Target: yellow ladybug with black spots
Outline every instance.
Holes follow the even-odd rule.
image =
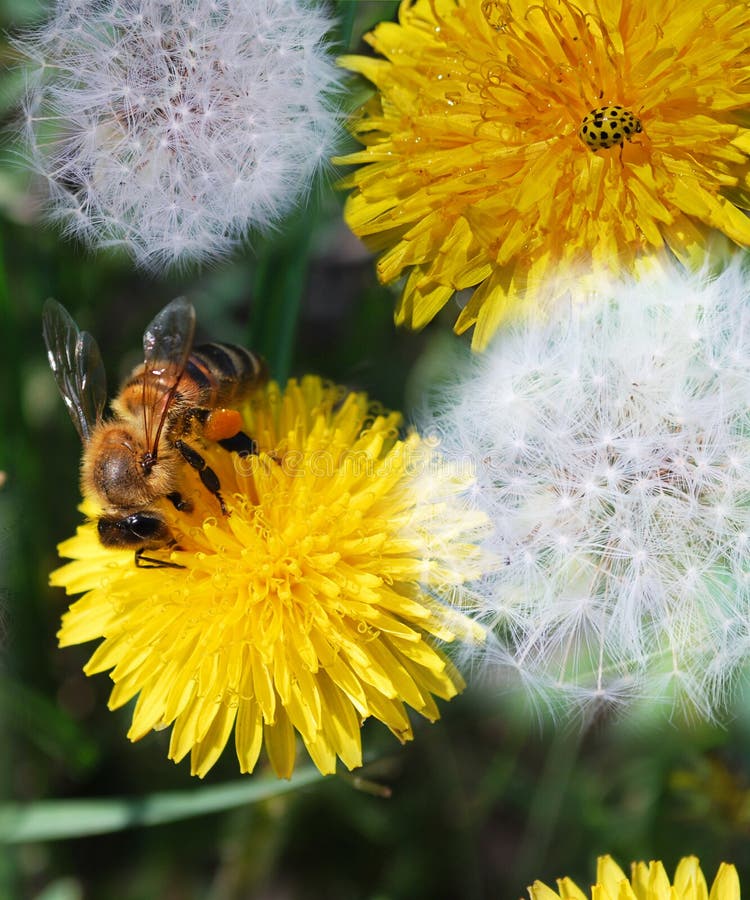
[[[631,141],[634,134],[643,132],[640,120],[629,110],[620,105],[606,105],[592,110],[583,118],[578,134],[581,141],[594,152],[616,146],[622,147],[624,140]]]

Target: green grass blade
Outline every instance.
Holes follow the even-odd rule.
[[[37,690],[3,674],[0,678],[0,717],[8,734],[23,734],[29,744],[34,745],[51,759],[62,761],[74,772],[79,773],[91,768],[97,761],[99,755],[97,746],[71,718],[54,703]]]
[[[352,36],[357,9],[357,4],[356,0],[339,0],[337,7],[340,19],[340,26],[341,44],[344,50],[349,50],[351,44]]]
[[[75,838],[167,823],[260,802],[314,783],[324,777],[312,766],[298,772],[287,782],[275,778],[249,779],[189,791],[156,793],[141,797],[40,801],[28,804],[0,804],[0,844],[14,844]]]
[[[319,222],[319,210],[312,205],[307,211],[289,220],[284,236],[269,242],[259,251],[253,293],[258,300],[251,318],[248,345],[266,358],[273,378],[283,385],[290,375],[294,353],[299,316],[306,285],[311,251],[311,238]]]

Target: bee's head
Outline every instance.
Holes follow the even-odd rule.
[[[163,519],[153,512],[140,511],[123,517],[103,516],[98,520],[97,528],[100,541],[105,546],[115,548],[152,549],[162,547],[172,541],[172,534]]]

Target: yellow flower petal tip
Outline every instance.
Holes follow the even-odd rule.
[[[596,884],[592,885],[590,896],[566,877],[557,881],[557,891],[538,881],[528,888],[530,900],[588,900],[589,896],[593,900],[740,900],[740,887],[737,872],[734,866],[725,863],[721,864],[709,893],[706,881],[697,858],[692,856],[683,858],[678,864],[672,884],[662,863],[658,861],[632,863],[630,879],[609,855],[598,859]]]
[[[396,323],[419,329],[459,291],[469,298],[454,326],[459,334],[473,326],[473,347],[482,349],[505,319],[532,313],[567,291],[585,296],[601,287],[602,279],[678,259],[687,266],[700,266],[709,247],[750,246],[749,126],[746,87],[750,74],[750,5],[729,0],[667,0],[659,4],[637,0],[555,0],[529,4],[526,0],[417,0],[400,4],[399,23],[383,23],[365,37],[381,58],[346,56],[342,64],[370,80],[377,90],[350,125],[364,148],[337,161],[358,166],[344,184],[353,188],[344,213],[353,231],[381,251],[377,272],[383,283],[408,275],[396,313]]]
[[[180,493],[192,502],[192,511],[178,511],[165,501],[160,507],[177,545],[148,553],[174,565],[154,568],[136,567],[133,554],[101,546],[93,520],[60,545],[61,555],[73,560],[52,573],[51,582],[81,596],[64,615],[59,637],[62,646],[103,638],[84,670],[88,675],[108,670],[114,683],[109,705],[116,709],[137,696],[128,738],[138,741],[152,730],[172,727],[169,757],[177,762],[190,753],[192,773],[203,777],[219,758],[232,733],[241,772],[252,772],[264,746],[276,775],[289,778],[294,768],[298,735],[321,773],[333,773],[339,758],[349,770],[362,764],[361,725],[368,716],[382,721],[402,742],[412,737],[407,705],[432,721],[440,717],[435,698],[450,699],[462,689],[464,682],[439,645],[442,641],[482,639],[482,631],[459,611],[464,584],[480,576],[487,567],[480,544],[490,528],[487,518],[464,509],[459,497],[471,485],[471,474],[443,462],[434,443],[415,434],[399,438],[400,415],[375,410],[363,393],[347,393],[312,376],[281,389],[272,382],[242,410],[245,429],[259,443],[260,455],[243,459],[209,442],[201,451],[219,478],[228,514],[223,516],[214,499],[187,465]]]

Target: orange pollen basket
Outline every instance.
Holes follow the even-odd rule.
[[[203,433],[208,440],[214,441],[218,441],[233,437],[242,429],[243,423],[241,414],[236,409],[216,409],[211,412],[207,420]]]

